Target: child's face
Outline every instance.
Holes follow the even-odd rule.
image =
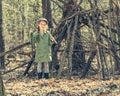
[[[38,25],[41,31],[45,30],[47,27],[47,23],[44,21],[40,21]]]

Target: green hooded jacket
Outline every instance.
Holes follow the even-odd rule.
[[[48,62],[52,61],[51,50],[51,48],[52,42],[51,42],[49,33],[46,31],[46,33],[45,31],[43,35],[39,35],[41,34],[39,32],[35,32],[31,34],[33,35],[30,35],[31,42],[34,43],[35,43],[35,51],[36,49],[35,54],[35,62]],[[40,39],[38,42],[36,39],[38,35]]]

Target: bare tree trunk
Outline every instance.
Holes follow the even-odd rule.
[[[43,17],[44,17],[48,20],[48,24],[49,28],[53,28],[52,19],[51,9],[51,5],[50,0],[42,0],[42,5]]]
[[[0,96],[5,96],[5,90],[2,78],[1,73],[0,74]]]
[[[3,40],[3,36],[2,36],[2,0],[0,0],[0,54],[1,52],[4,52],[4,40]],[[4,89],[3,80],[2,80],[1,72],[0,72],[0,96],[5,96],[5,89]],[[0,68],[2,69],[2,68],[4,68],[4,56],[0,57]],[[1,71],[1,70],[0,70]]]
[[[71,55],[73,55],[73,51],[74,45],[75,35],[78,25],[78,16],[75,16],[74,21],[75,22],[74,25],[73,31],[71,35],[71,38],[69,38],[69,43],[67,44],[69,44],[68,57],[68,67],[69,71],[68,69],[68,76],[67,74],[68,79],[71,79],[72,71],[72,67],[73,63],[72,60],[73,56]]]
[[[2,0],[0,0],[0,53],[4,52],[5,48],[4,50],[4,42],[2,34]],[[3,56],[1,57],[0,58],[0,68],[4,68],[5,67],[4,64],[4,56]]]

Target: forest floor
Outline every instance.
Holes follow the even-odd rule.
[[[117,77],[114,81],[113,79],[107,80],[99,80],[93,76],[86,77],[85,79],[79,79],[76,75],[76,77],[74,76],[73,75],[71,80],[64,78],[58,80],[54,78],[46,79],[48,80],[44,79],[39,80],[38,81],[37,76],[30,77],[26,76],[23,76],[23,75],[25,68],[21,68],[14,70],[15,71],[3,75],[3,79],[5,87],[5,91],[7,95],[8,96],[120,96],[120,75],[117,75]],[[10,69],[8,66],[7,69]]]

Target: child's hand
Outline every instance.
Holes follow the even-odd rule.
[[[33,29],[31,28],[30,27],[29,33],[32,34],[33,33]]]
[[[53,42],[54,42],[54,39],[52,38],[49,39]]]

